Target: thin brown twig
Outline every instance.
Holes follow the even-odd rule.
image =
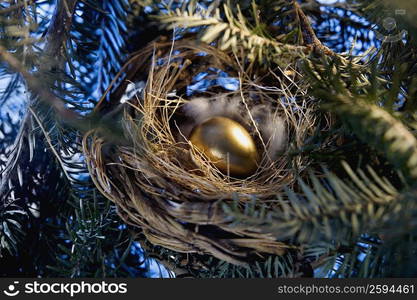
[[[333,56],[337,56],[337,54],[329,48],[327,46],[323,45],[321,41],[317,37],[314,31],[308,18],[303,11],[301,7],[296,0],[294,0],[293,3],[296,15],[300,24],[305,45],[306,46],[313,48],[313,50],[317,51],[326,55]]]

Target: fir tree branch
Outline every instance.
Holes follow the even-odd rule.
[[[64,101],[55,96],[39,79],[27,71],[21,63],[2,46],[0,44],[0,59],[2,59],[9,64],[9,65],[15,72],[20,73],[25,80],[29,89],[32,91],[34,98],[54,109],[55,113],[59,116],[59,119],[76,129],[83,131],[87,131],[92,128],[96,128],[100,126],[102,130],[109,140],[121,143],[125,143],[126,142],[123,137],[119,132],[115,132],[114,126],[108,122],[102,122],[94,115],[87,117],[82,116],[73,110],[66,107]],[[47,47],[49,49],[54,49],[54,51],[61,51],[53,46],[52,45],[51,48]]]
[[[40,64],[41,70],[50,69],[58,66],[64,46],[64,42],[67,38],[72,22],[72,16],[75,10],[77,0],[61,0],[57,4],[53,18],[47,34],[45,48],[45,57],[49,62],[43,62]],[[0,58],[8,63],[11,68],[16,72],[21,74],[26,81],[28,86],[40,100],[46,102],[49,106],[53,107],[58,114],[65,120],[75,122],[80,118],[78,114],[71,110],[65,107],[64,102],[51,93],[35,76],[28,72],[25,68],[13,55],[8,52],[6,48],[0,45]],[[50,58],[54,58],[53,64],[51,64]]]
[[[44,86],[41,83],[36,77],[27,71],[21,62],[8,52],[6,48],[0,45],[0,59],[6,62],[10,68],[21,75],[26,80],[27,85],[38,98],[40,100],[45,102],[52,107],[62,118],[75,124],[81,118],[77,113],[65,107],[65,104]],[[45,51],[49,57],[55,57],[61,52],[70,27],[73,12],[75,11],[75,5],[78,0],[63,0],[58,3],[53,20],[48,31],[48,35],[46,40]],[[26,114],[25,118],[22,123],[20,131],[15,140],[15,148],[18,152],[12,156],[13,160],[9,162],[5,171],[3,172],[0,185],[0,195],[2,196],[6,194],[7,185],[13,173],[15,166],[15,162],[18,160],[21,153],[19,145],[21,144],[26,132],[28,123],[30,125],[30,115]],[[63,8],[65,4],[69,11]],[[64,17],[64,10],[66,14]]]
[[[242,12],[238,5],[236,14],[226,3],[218,8],[214,2],[211,7],[204,12],[197,10],[191,6],[182,10],[178,9],[173,10],[169,9],[166,13],[154,16],[169,29],[180,28],[195,28],[202,27],[200,40],[207,44],[216,42],[218,48],[223,51],[234,51],[240,47],[247,51],[247,56],[252,61],[273,62],[285,65],[287,56],[295,56],[302,57],[311,51],[311,47],[307,47],[302,45],[296,45],[282,42],[269,36],[268,34],[257,29],[252,26]]]
[[[44,102],[50,106],[65,120],[71,123],[74,123],[80,120],[80,115],[73,111],[65,107],[64,102],[47,89],[34,75],[30,74],[18,60],[12,55],[8,52],[6,48],[0,45],[0,58],[6,62],[16,72],[21,74],[26,81],[28,86],[32,91],[38,98],[39,100]],[[54,51],[58,51],[55,46],[51,46],[51,48],[47,47],[47,49],[54,49],[47,52],[51,53]]]
[[[23,139],[27,134],[28,126],[30,123],[30,118],[29,114],[26,114],[20,126],[20,129],[15,139],[15,141],[12,147],[13,149],[12,154],[15,154],[9,156],[6,165],[4,169],[0,174],[1,175],[0,182],[0,195],[2,202],[6,201],[5,196],[7,193],[8,185],[11,178],[17,162],[23,150],[22,145]],[[0,204],[3,205],[4,203]]]
[[[68,179],[71,179],[71,176],[69,175],[59,154],[52,143],[52,141],[43,125],[42,126],[42,122],[37,115],[33,108],[29,106],[29,108],[28,108],[30,112],[38,124],[39,128],[40,127],[43,134],[46,140],[49,145],[51,150],[60,164],[61,166],[61,168],[65,175]]]
[[[40,65],[43,70],[56,67],[64,61],[59,58],[65,57],[65,41],[67,40],[72,23],[72,20],[76,5],[79,0],[60,0],[56,6],[51,25],[48,29],[46,41],[45,52],[44,58],[47,59]]]
[[[332,56],[336,56],[336,53],[323,44],[317,37],[314,31],[308,18],[303,11],[301,7],[296,0],[294,0],[293,3],[296,15],[300,23],[301,28],[304,41],[306,46],[311,47],[318,52],[327,55]]]

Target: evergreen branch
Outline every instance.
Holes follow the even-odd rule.
[[[249,23],[248,20],[242,12],[239,5],[236,6],[236,14],[230,5],[224,4],[220,9],[215,1],[207,10],[200,10],[192,5],[186,6],[172,10],[168,8],[168,12],[154,17],[157,19],[169,29],[180,28],[198,28],[201,41],[209,44],[215,42],[217,47],[224,51],[243,49],[248,52],[247,57],[252,61],[258,60],[261,65],[266,64],[275,63],[283,66],[287,66],[287,58],[305,58],[305,56],[313,51],[339,60],[345,64],[353,65],[359,67],[358,58],[350,61],[343,55],[336,53],[321,42],[317,37],[308,18],[297,1],[291,0],[286,4],[292,4],[294,18],[298,21],[304,41],[300,44],[294,44],[287,41],[292,33],[285,33],[275,38],[271,37],[270,32],[264,29],[267,27],[261,21],[255,5],[253,2],[253,17],[255,25]],[[281,11],[285,5],[281,3]]]
[[[372,168],[368,168],[369,177],[361,170],[354,171],[344,162],[343,167],[351,180],[348,182],[332,173],[325,170],[324,179],[319,179],[311,173],[309,178],[312,183],[311,188],[304,180],[299,179],[301,194],[296,194],[291,188],[285,192],[288,202],[281,198],[279,200],[280,205],[274,210],[266,212],[261,208],[257,209],[249,203],[241,211],[236,204],[224,204],[224,208],[227,213],[234,217],[235,223],[255,226],[265,232],[270,232],[279,240],[285,241],[289,239],[296,243],[307,244],[334,241],[340,243],[351,243],[352,236],[357,236],[365,231],[371,232],[389,220],[392,215],[400,211],[403,195],[384,178],[379,177]]]
[[[76,121],[75,117],[79,118],[78,115],[66,108],[64,103],[49,91],[35,76],[31,74],[19,60],[8,51],[4,46],[0,45],[0,59],[6,62],[13,71],[21,75],[26,81],[27,85],[35,95],[55,109],[63,118],[69,119]],[[70,19],[68,15],[64,16],[62,13],[64,5],[70,4],[67,8],[71,8],[71,18],[74,10],[76,1],[72,0],[63,0],[65,3],[61,1],[57,6],[56,14],[51,25],[46,41],[45,50],[49,58],[52,57],[57,58],[63,46],[63,42],[66,37],[65,30],[69,30]],[[2,210],[6,204],[7,198],[7,191],[8,185],[14,173],[18,172],[19,178],[21,178],[16,162],[20,160],[26,152],[28,150],[22,151],[22,147],[25,138],[29,138],[28,129],[31,124],[30,114],[26,114],[24,120],[21,124],[20,130],[15,140],[13,151],[10,153],[6,167],[3,171],[0,184],[0,195],[3,201]],[[47,65],[42,65],[43,69],[47,67],[53,67],[52,63]],[[32,140],[28,139],[29,145],[32,145]],[[34,149],[31,149],[30,158]],[[55,60],[55,63],[59,63],[59,60]],[[64,28],[59,27],[64,25]]]
[[[13,144],[11,153],[9,155],[5,166],[0,173],[1,177],[0,184],[0,197],[2,197],[3,202],[6,201],[6,197],[7,193],[8,185],[12,174],[15,169],[17,161],[18,161],[24,147],[22,147],[24,138],[26,138],[28,128],[30,125],[30,119],[28,114],[26,114],[22,122],[18,133]]]
[[[40,66],[42,70],[47,70],[58,67],[62,62],[61,58],[64,57],[64,44],[68,37],[71,27],[74,13],[76,6],[78,0],[60,0],[56,6],[51,23],[51,24],[48,28],[46,39],[46,44],[44,48],[44,60],[42,61]]]
[[[307,46],[312,47],[317,51],[330,56],[336,56],[336,54],[330,49],[324,45],[322,43],[317,37],[312,27],[310,22],[298,3],[297,0],[293,0],[294,9],[298,19],[300,23],[302,35],[303,35],[304,41]]]
[[[22,171],[18,166],[19,162],[18,160],[22,153],[28,150],[24,148],[23,141],[28,134],[28,127],[26,123],[30,120],[25,116],[22,124],[11,147],[11,150],[3,153],[7,159],[0,170],[0,257],[4,256],[1,250],[6,249],[11,254],[17,254],[18,245],[22,240],[25,233],[23,230],[22,221],[28,217],[27,213],[18,204],[18,199],[13,189],[12,176],[13,172],[18,173],[18,178],[21,183],[22,179]]]
[[[85,132],[93,128],[101,128],[102,133],[111,141],[121,143],[126,143],[126,141],[123,137],[110,122],[101,122],[95,114],[85,118],[73,110],[66,107],[65,102],[56,96],[46,87],[43,84],[38,78],[28,72],[20,63],[17,59],[7,52],[5,48],[0,45],[0,57],[10,65],[15,71],[20,73],[26,81],[28,87],[39,100],[48,106],[53,108],[55,112],[59,117],[59,119],[63,121],[74,128],[78,129]]]
[[[378,76],[376,69],[370,74],[365,73],[366,68],[360,71],[354,71],[347,66],[346,71],[334,62],[323,60],[314,64],[308,61],[304,66],[305,72],[311,83],[311,93],[324,101],[320,104],[324,108],[337,114],[360,139],[385,155],[389,162],[404,173],[411,184],[417,177],[417,139],[408,126],[399,118],[392,113],[392,105],[396,100],[391,93],[396,87],[386,90],[390,86],[388,82]],[[383,97],[386,93],[391,99],[385,103]],[[382,105],[388,105],[386,110]]]
[[[269,37],[258,28],[251,28],[238,6],[237,18],[234,16],[231,8],[225,4],[223,10],[226,20],[225,22],[221,17],[221,13],[219,8],[211,8],[206,11],[213,12],[211,15],[206,12],[193,11],[176,9],[175,11],[169,10],[167,14],[156,16],[159,21],[165,24],[171,29],[178,27],[187,28],[192,28],[206,26],[202,31],[200,40],[208,44],[217,41],[218,46],[222,51],[235,50],[239,47],[242,47],[249,52],[248,57],[252,60],[281,62],[284,55],[284,53],[290,55],[301,56],[309,51],[308,47],[282,43]]]
[[[71,30],[71,42],[68,44],[75,45],[67,50],[67,56],[79,65],[70,64],[72,72],[80,74],[75,77],[80,83],[88,94],[97,101],[98,95],[102,95],[104,90],[109,86],[112,79],[121,68],[126,57],[125,53],[128,46],[126,40],[128,35],[126,25],[126,20],[130,6],[127,0],[107,0],[94,3],[90,1],[81,2],[77,9],[83,17],[74,19],[73,26]],[[91,110],[91,103],[89,101],[87,109]]]
[[[2,249],[6,249],[10,254],[16,254],[18,250],[18,245],[22,240],[23,235],[24,237],[24,232],[19,218],[22,216],[27,217],[26,212],[12,202],[5,205],[1,205],[0,208],[0,258],[3,256]]]
[[[207,255],[193,255],[178,253],[162,247],[151,245],[146,239],[141,237],[140,241],[148,257],[155,259],[178,277],[185,278],[259,278],[297,277],[302,275],[306,275],[294,256],[294,253],[287,253],[281,256],[276,256],[270,255],[257,259],[250,264],[244,266],[232,264]]]
[[[121,222],[109,201],[100,195],[96,195],[94,187],[87,175],[86,167],[78,156],[77,140],[78,130],[85,130],[98,127],[106,132],[110,140],[119,141],[124,138],[120,132],[115,133],[114,120],[108,120],[109,124],[100,121],[97,116],[83,116],[74,111],[83,108],[78,91],[67,86],[77,87],[77,79],[72,62],[78,62],[82,68],[88,68],[95,53],[89,53],[87,60],[82,53],[76,53],[71,47],[76,44],[76,51],[82,51],[77,38],[82,40],[89,32],[85,27],[90,17],[95,21],[96,15],[81,5],[76,9],[85,11],[82,24],[74,24],[79,18],[73,18],[76,1],[61,1],[56,6],[52,21],[46,35],[46,45],[42,45],[44,51],[35,62],[37,72],[24,71],[33,69],[19,63],[18,54],[7,53],[4,59],[11,68],[21,74],[31,92],[32,102],[30,119],[37,122],[45,138],[45,143],[38,147],[49,147],[56,159],[49,160],[67,176],[48,188],[62,191],[64,186],[69,186],[62,197],[68,206],[51,218],[42,219],[43,226],[39,236],[52,245],[48,245],[48,273],[71,276],[97,276],[101,277],[114,276],[139,276],[146,268],[141,267],[140,258],[143,254],[131,255],[132,243],[130,232]],[[117,7],[123,1],[106,1],[108,10],[104,16],[111,21],[102,25],[102,49],[99,55],[106,59],[103,65],[118,68],[113,57],[123,58],[116,48],[113,53],[113,43],[119,41],[116,31],[112,36],[115,24],[123,21],[123,8]],[[96,23],[90,33],[94,38],[98,36]],[[68,130],[61,127],[61,121],[73,127]],[[36,276],[45,272],[45,266],[41,266]],[[94,51],[91,45],[83,51]],[[41,210],[43,214],[49,209],[49,205]],[[72,76],[67,76],[67,67],[69,67]],[[130,266],[126,266],[125,259],[130,259]],[[67,103],[73,106],[74,110],[67,107]],[[38,77],[45,78],[45,82],[40,81]],[[54,199],[49,195],[45,201]],[[23,255],[20,250],[20,260]],[[98,19],[99,24],[103,21]]]
[[[403,123],[397,119],[384,109],[374,104],[361,103],[360,101],[354,100],[345,95],[332,95],[332,101],[336,101],[337,104],[331,109],[339,115],[359,137],[363,141],[385,154],[386,158],[395,166],[400,170],[402,170],[412,184],[417,177],[417,139]]]
[[[77,0],[61,0],[56,7],[52,21],[48,30],[44,49],[45,57],[44,61],[40,63],[40,72],[55,68],[63,62],[59,59],[62,57],[62,50],[64,46],[64,42],[67,38],[67,35],[72,23],[72,15],[74,11]],[[64,102],[51,93],[47,87],[43,86],[37,78],[29,72],[21,62],[8,51],[4,46],[0,45],[0,58],[7,62],[12,69],[17,73],[21,74],[26,81],[29,88],[38,96],[40,100],[45,102],[55,110],[63,119],[76,122],[79,117],[75,112],[66,108]]]
[[[77,124],[80,120],[80,115],[73,111],[65,107],[65,103],[60,99],[50,92],[34,75],[30,74],[18,60],[12,55],[7,51],[7,49],[0,45],[0,58],[7,62],[12,69],[16,72],[21,74],[26,81],[28,86],[34,94],[38,96],[40,100],[45,102],[54,109],[59,116],[64,120],[72,124]],[[50,50],[47,52],[51,53],[54,51],[58,51],[54,45],[50,47],[45,47]]]
[[[52,141],[43,125],[41,121],[34,110],[29,106],[28,109],[36,121],[38,125],[41,129],[44,136],[51,150],[54,154],[59,163],[60,163],[62,171],[68,179],[72,179],[71,178],[68,173],[59,153],[57,151],[52,143]]]

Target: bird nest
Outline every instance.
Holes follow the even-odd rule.
[[[266,254],[281,255],[294,247],[255,226],[236,221],[223,209],[223,204],[232,204],[242,209],[248,201],[257,206],[275,210],[279,209],[286,197],[280,197],[285,186],[292,186],[294,180],[308,164],[307,158],[293,150],[302,146],[304,139],[316,130],[316,121],[313,115],[314,103],[304,90],[302,79],[296,70],[296,61],[285,68],[266,69],[255,63],[248,63],[243,55],[224,53],[212,47],[185,40],[173,43],[167,42],[153,43],[138,53],[134,53],[118,76],[127,76],[118,90],[126,90],[126,82],[139,80],[146,74],[146,86],[125,103],[121,120],[124,136],[128,143],[118,145],[107,140],[105,135],[99,130],[92,130],[84,136],[84,151],[91,175],[95,184],[103,194],[117,205],[118,212],[124,221],[139,228],[152,244],[162,246],[178,252],[208,254],[236,264],[243,263],[253,256]],[[253,137],[262,157],[255,173],[245,178],[232,178],[217,168],[179,130],[186,115],[183,108],[194,98],[184,96],[189,86],[196,80],[195,75],[204,72],[216,79],[219,70],[226,72],[230,78],[236,78],[239,85],[237,90],[228,91],[218,86],[211,86],[198,96],[205,98],[240,103],[238,115],[246,119],[246,127]],[[275,158],[268,157],[268,142],[263,137],[251,113],[254,106],[266,107],[283,121],[285,146]]]

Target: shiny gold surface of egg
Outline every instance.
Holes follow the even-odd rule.
[[[221,171],[226,174],[237,177],[249,176],[257,170],[258,152],[255,143],[253,139],[245,128],[237,122],[231,119],[223,117],[213,117],[200,124],[193,129],[190,135],[190,140],[193,145],[208,157],[209,160]]]

